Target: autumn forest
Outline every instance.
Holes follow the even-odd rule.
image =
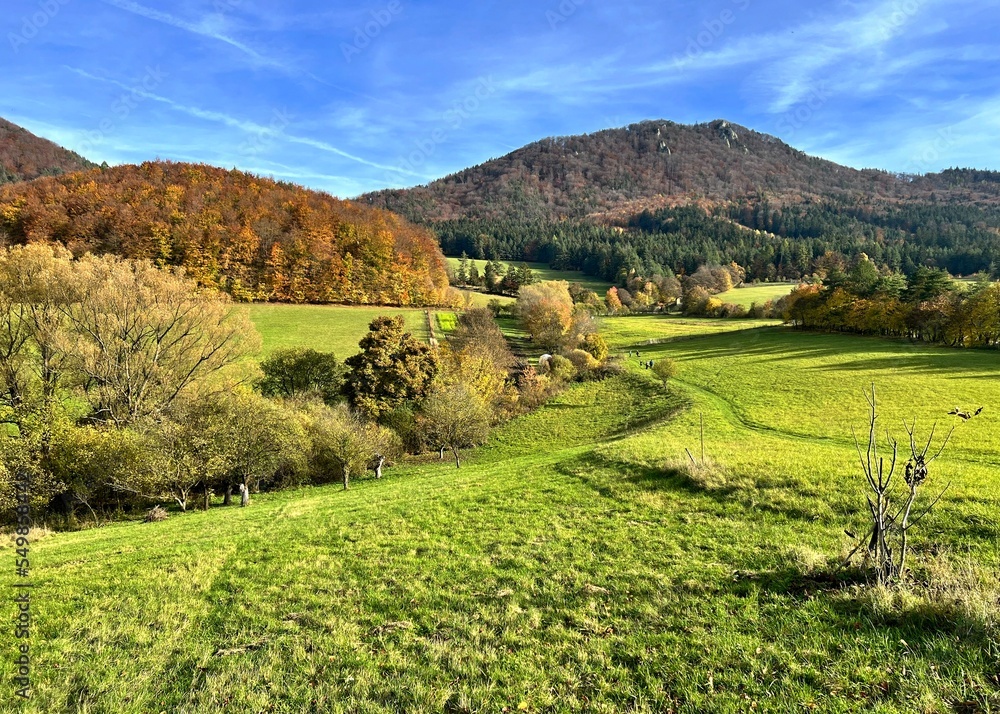
[[[78,256],[91,252],[153,261],[156,265],[180,267],[203,287],[222,289],[240,301],[328,302],[349,304],[418,305],[443,303],[447,284],[444,260],[433,234],[392,213],[238,171],[184,163],[150,162],[48,177],[0,187],[0,234],[8,244],[59,242]]]

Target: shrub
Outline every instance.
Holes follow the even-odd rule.
[[[699,285],[692,288],[684,293],[682,304],[683,313],[687,315],[696,316],[706,315],[707,306],[711,298],[711,294],[703,287]]]
[[[589,353],[599,362],[603,362],[607,357],[609,353],[609,347],[603,337],[598,333],[592,333],[585,336],[582,345],[582,349]]]
[[[672,378],[676,376],[677,370],[676,362],[669,358],[662,358],[654,362],[652,370],[655,376],[665,384]]]
[[[748,312],[746,308],[740,305],[729,303],[725,303],[718,309],[717,313],[719,317],[732,318],[743,318],[747,316]]]
[[[767,310],[765,306],[754,302],[750,307],[747,313],[747,317],[754,319],[763,319],[767,317]]]
[[[427,448],[426,435],[418,421],[416,413],[411,405],[403,405],[390,412],[383,420],[384,425],[397,434],[406,453],[419,454]]]
[[[549,374],[555,379],[562,381],[569,381],[573,379],[575,375],[575,369],[573,363],[568,359],[560,355],[554,355],[549,361]]]
[[[588,374],[598,367],[599,363],[592,354],[582,349],[574,349],[564,355],[572,364],[577,374],[581,378]]]
[[[725,303],[720,298],[712,297],[704,304],[704,315],[711,317],[724,317],[724,311]]]
[[[156,505],[146,513],[144,520],[146,522],[159,522],[167,519],[169,515],[167,511],[159,505]]]
[[[526,364],[516,375],[516,385],[519,393],[518,405],[521,410],[526,412],[534,409],[546,401],[551,395],[553,391],[553,385],[548,378],[539,374],[535,367]]]
[[[626,370],[624,365],[619,358],[611,358],[603,362],[592,373],[593,379],[602,380],[623,374]]]
[[[498,299],[495,298],[488,300],[487,307],[494,317],[509,316],[511,312],[509,305],[504,303]]]

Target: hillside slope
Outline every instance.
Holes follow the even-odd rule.
[[[203,286],[221,288],[238,299],[400,305],[439,304],[448,285],[444,259],[433,235],[394,214],[239,171],[185,163],[148,162],[138,166],[126,165],[0,187],[0,239],[8,242],[59,241],[75,253],[111,253],[183,268]]]
[[[581,136],[547,139],[419,188],[381,191],[361,198],[372,206],[387,207],[435,230],[447,255],[545,262],[559,269],[574,269],[624,285],[624,275],[693,272],[700,264],[736,262],[747,268],[748,280],[791,280],[828,271],[827,253],[848,262],[866,254],[879,265],[910,274],[921,265],[945,269],[959,276],[988,270],[1000,275],[1000,172],[958,169],[918,177],[873,170],[857,170],[804,154],[776,138],[722,120],[691,126],[653,121]]]
[[[995,607],[963,615],[960,602],[908,600],[890,606],[828,573],[846,540],[843,531],[860,523],[861,491],[850,477],[856,455],[846,426],[865,417],[859,387],[875,379],[890,408],[887,425],[909,410],[915,372],[928,399],[918,413],[925,426],[957,400],[997,398],[996,364],[984,353],[925,348],[901,355],[897,343],[764,329],[649,344],[661,325],[703,328],[708,323],[657,318],[611,318],[607,335],[619,350],[641,348],[643,356],[674,357],[682,368],[670,393],[641,369],[600,383],[577,384],[537,412],[507,425],[459,471],[435,458],[390,469],[383,480],[363,479],[350,492],[324,487],[256,496],[250,508],[215,508],[150,524],[118,524],[71,534],[49,534],[32,543],[34,698],[22,710],[154,711],[472,712],[476,711],[785,712],[803,709],[841,712],[992,711],[997,707]],[[999,559],[994,461],[1000,453],[992,416],[980,428],[963,430],[933,472],[936,483],[955,483],[916,540],[921,563],[939,552],[968,553],[984,574],[995,574]],[[685,477],[669,464],[697,446],[703,422],[708,454],[724,467],[707,478]],[[855,405],[832,424],[802,393],[826,394],[822,402]],[[782,359],[786,391],[773,390],[774,359]],[[0,650],[13,651],[13,628],[0,631]],[[0,586],[9,587],[15,574],[0,570]],[[737,377],[716,381],[719,365]]]
[[[0,184],[31,180],[43,176],[54,176],[92,168],[96,165],[78,155],[48,140],[36,136],[27,130],[0,117]]]
[[[915,180],[876,170],[857,170],[806,154],[771,136],[722,120],[691,126],[660,120],[578,136],[545,139],[498,158],[419,188],[379,191],[362,197],[371,204],[395,210],[413,219],[432,222],[462,218],[499,218],[534,221],[593,216],[628,216],[641,211],[697,202],[719,203],[765,196],[774,204],[799,202],[805,198],[853,195],[898,200],[919,199],[936,192],[939,198],[967,201],[996,199],[1000,192],[1000,176],[983,171],[972,177],[955,172]]]

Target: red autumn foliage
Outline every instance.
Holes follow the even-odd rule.
[[[0,243],[60,242],[77,255],[114,253],[132,259],[149,259],[161,265],[181,266],[202,286],[222,289],[240,300],[400,305],[441,304],[448,288],[445,261],[433,234],[386,210],[381,210],[239,171],[185,163],[146,162],[0,186]]]
[[[33,179],[42,176],[58,175],[90,168],[95,165],[78,155],[48,140],[38,137],[21,127],[0,118],[0,184]]]

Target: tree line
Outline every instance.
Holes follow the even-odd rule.
[[[909,339],[958,347],[997,349],[1000,345],[1000,285],[984,277],[963,286],[953,281],[946,272],[928,268],[920,268],[908,277],[889,271],[881,271],[864,254],[847,270],[833,270],[823,284],[801,285],[777,306],[785,319],[801,329],[815,329]]]
[[[579,270],[623,287],[628,276],[689,275],[705,264],[724,265],[734,261],[745,268],[747,281],[800,280],[824,269],[830,255],[851,261],[864,252],[876,264],[909,275],[921,267],[940,268],[958,276],[984,272],[1000,273],[1000,208],[939,203],[898,204],[842,198],[795,205],[773,207],[765,199],[728,204],[709,211],[696,205],[645,211],[617,225],[583,221],[519,221],[507,218],[451,220],[433,224],[446,255],[466,254],[475,259],[540,262],[561,270]]]

